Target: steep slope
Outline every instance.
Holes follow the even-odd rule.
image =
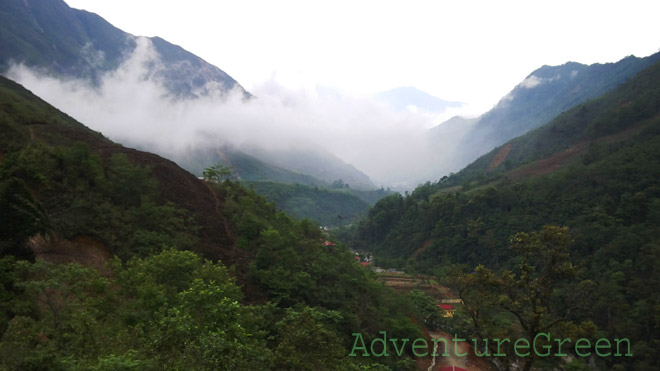
[[[255,182],[266,181],[288,184],[299,184],[326,187],[330,184],[314,177],[303,173],[290,170],[268,163],[254,156],[248,154],[232,146],[225,145],[216,149],[210,148],[198,148],[182,156],[177,161],[183,167],[200,176],[206,167],[217,164],[221,164],[231,169],[233,177],[238,180]]]
[[[660,301],[660,296],[655,288],[660,279],[660,274],[656,268],[660,263],[660,114],[660,63],[656,63],[606,95],[585,103],[562,114],[548,124],[508,143],[478,160],[462,172],[434,184],[427,183],[406,196],[396,195],[381,200],[370,210],[368,218],[361,222],[351,243],[357,248],[373,251],[378,264],[400,266],[412,271],[447,273],[452,263],[461,264],[469,273],[480,263],[499,271],[515,266],[522,257],[506,247],[515,243],[511,237],[520,232],[528,233],[541,230],[546,224],[570,227],[570,262],[581,269],[566,287],[571,290],[586,284],[590,285],[588,304],[578,309],[570,303],[555,304],[563,310],[573,308],[569,318],[575,322],[590,321],[607,337],[627,337],[637,349],[660,342],[658,324],[650,324],[647,320]],[[597,359],[600,368],[654,369],[660,365],[659,355],[639,352],[633,358]]]
[[[18,62],[65,81],[70,77],[88,79],[95,83],[115,86],[113,77],[119,79],[120,89],[131,91],[146,88],[140,85],[141,80],[148,80],[148,88],[164,86],[174,98],[191,98],[207,96],[219,105],[224,102],[217,96],[235,88],[246,97],[251,97],[237,82],[223,71],[180,47],[158,37],[138,38],[111,25],[98,15],[69,7],[61,0],[36,0],[22,1],[13,0],[0,3],[0,36],[3,41],[0,45],[0,74]],[[154,151],[176,161],[199,176],[204,168],[234,156],[232,163],[239,177],[246,180],[258,180],[319,185],[339,179],[362,188],[375,188],[367,176],[329,153],[320,149],[280,151],[276,153],[259,148],[248,151],[226,150],[213,143],[192,143],[193,154],[168,153],[148,138],[118,138],[114,131],[112,138],[149,151]],[[153,117],[146,107],[135,105],[133,113],[138,124],[149,125],[141,115]],[[58,107],[75,116],[78,112],[75,107]],[[231,142],[232,138],[217,138],[220,143]],[[161,97],[159,90],[155,95]],[[182,102],[175,99],[170,102]]]
[[[96,14],[70,8],[63,0],[10,0],[0,3],[0,38],[4,41],[0,45],[0,72],[4,71],[13,63],[23,63],[29,67],[38,68],[55,75],[90,78],[95,82],[105,72],[115,69],[136,47],[135,37],[113,26]],[[223,71],[189,52],[158,37],[153,37],[151,41],[162,59],[162,66],[151,65],[152,71],[164,84],[173,95],[181,97],[194,97],[215,91],[226,92],[236,87],[249,96],[237,82]]]
[[[439,174],[448,174],[457,170],[456,164],[461,163],[461,144],[472,131],[475,125],[478,121],[478,118],[465,118],[456,116],[428,130],[426,134],[426,139],[428,147],[433,149],[430,152],[433,157],[431,162],[436,165],[428,170],[427,174],[427,179],[432,179],[437,178]]]
[[[598,147],[611,143],[624,140],[642,131],[656,108],[652,103],[659,98],[655,89],[657,71],[654,67],[642,72],[632,80],[608,94],[572,108],[547,124],[526,134],[512,140],[481,157],[457,174],[456,178],[465,181],[481,176],[496,176],[503,172],[516,170],[515,174],[524,173],[520,167],[529,168],[535,162],[542,160],[546,162],[562,157],[581,156],[593,151]],[[564,161],[561,165],[566,165],[568,161]]]
[[[226,215],[217,212],[217,197],[204,183],[172,162],[156,155],[120,146],[90,130],[31,94],[19,85],[0,76],[0,125],[2,133],[0,144],[1,164],[4,170],[3,178],[13,180],[15,186],[37,195],[35,201],[49,217],[39,217],[49,221],[46,232],[50,231],[67,239],[93,231],[93,238],[106,245],[111,253],[120,255],[133,254],[153,243],[179,241],[210,258],[234,261],[237,257],[233,255],[234,237],[225,229]],[[156,211],[170,213],[167,220],[149,220],[148,214]],[[6,242],[8,249],[20,248],[20,241]],[[128,229],[144,234],[140,239]],[[116,178],[121,174],[127,175],[128,179]]]
[[[630,56],[615,63],[586,65],[570,62],[560,66],[544,66],[533,72],[500,101],[494,108],[480,117],[477,122],[462,138],[454,151],[446,152],[439,149],[438,157],[450,159],[451,171],[456,171],[467,165],[482,155],[507,141],[545,124],[561,113],[577,105],[606,93],[632,77],[640,71],[660,60],[660,52],[649,57],[641,58]],[[447,162],[439,164],[438,169],[447,166]]]
[[[298,145],[293,145],[283,149],[269,149],[252,146],[245,146],[240,149],[245,152],[275,166],[290,169],[296,172],[310,175],[325,182],[330,183],[340,180],[354,188],[371,190],[376,188],[368,176],[357,169],[352,165],[346,163],[339,158],[323,148],[311,148],[300,144]]]

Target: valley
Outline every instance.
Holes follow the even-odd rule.
[[[636,3],[634,18],[627,7],[617,7],[608,20],[627,41],[623,47],[598,24],[611,4],[571,4],[571,14],[560,13],[561,25],[544,23],[563,6],[530,5],[492,4],[432,3],[364,8],[362,3],[298,4],[294,13],[286,3],[211,3],[183,5],[94,1],[89,7],[107,6],[108,16],[77,8],[62,0],[8,0],[0,2],[0,370],[494,370],[643,371],[660,369],[660,143],[660,51],[631,55],[633,40],[648,40],[636,31],[653,9]],[[605,44],[581,39],[575,23]],[[162,17],[173,8],[177,14],[162,29]],[[613,50],[608,58],[581,53]]]

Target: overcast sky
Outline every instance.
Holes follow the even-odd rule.
[[[249,0],[234,1],[198,0],[66,0],[69,6],[97,13],[116,26],[134,35],[159,36],[192,52],[227,72],[247,89],[272,80],[290,88],[324,86],[337,88],[349,93],[370,94],[401,86],[414,86],[443,99],[468,103],[476,113],[487,110],[531,72],[544,64],[555,65],[573,61],[587,64],[613,62],[629,55],[646,56],[660,50],[658,19],[660,1],[599,1],[563,0],[544,1],[387,1],[342,0],[324,1],[271,1]]]

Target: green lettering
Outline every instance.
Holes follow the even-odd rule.
[[[459,342],[464,342],[465,340],[466,339],[461,339],[456,337],[456,334],[454,334],[453,343],[454,341],[454,352],[457,357],[464,357],[468,355],[468,353],[459,353]]]
[[[364,353],[363,352],[362,356],[369,356],[369,354],[363,340],[361,333],[352,333],[352,336],[355,336],[355,340],[351,353],[348,355],[353,357],[356,356],[355,351],[361,349],[362,349]],[[357,345],[359,340],[362,345],[359,348]]]
[[[558,352],[553,356],[560,357],[564,357],[568,356],[568,354],[562,353],[562,345],[567,342],[571,343],[571,339],[569,338],[567,338],[562,340],[560,339],[555,339],[556,343],[557,341],[558,348]]]
[[[506,353],[501,353],[500,347],[503,343],[508,342],[510,343],[510,339],[506,338],[502,339],[496,339],[492,339],[497,343],[497,353],[496,353],[492,356],[499,357],[506,357]]]
[[[379,333],[383,335],[383,338],[377,338],[371,341],[371,352],[374,357],[380,357],[384,356],[387,357],[390,355],[387,353],[386,336],[386,331],[379,331]],[[374,350],[374,345],[378,342],[382,343],[383,349],[381,353],[377,354]]]
[[[580,357],[587,357],[591,355],[591,352],[585,353],[581,353],[580,350],[583,349],[589,349],[591,348],[591,344],[588,339],[583,338],[579,338],[575,343],[575,348],[576,354]],[[587,343],[581,347],[580,343],[582,342]]]
[[[474,354],[478,357],[489,357],[490,355],[489,349],[488,346],[488,339],[483,339],[483,340],[485,344],[485,352],[483,353],[479,353],[479,350],[478,343],[477,339],[471,339],[473,340],[474,348]]]
[[[629,357],[633,356],[630,349],[630,342],[628,338],[625,338],[621,339],[613,339],[616,343],[616,353],[613,355],[618,357],[623,356]],[[620,348],[619,347],[621,342],[624,342],[624,340],[627,344],[627,353],[622,355],[620,352]]]
[[[549,333],[539,333],[534,337],[533,342],[533,348],[536,355],[540,357],[546,357],[550,356],[550,352],[551,346],[546,344],[547,345],[542,346],[543,349],[546,349],[547,352],[542,354],[537,350],[537,339],[541,336],[545,338],[546,342],[550,342],[550,337]]]
[[[416,350],[417,348],[421,348],[428,349],[428,344],[425,338],[417,338],[413,343],[412,347],[413,349],[413,354],[417,357],[424,357],[428,355],[428,352],[426,352],[422,354],[418,354]],[[418,346],[417,343],[421,341],[422,343],[423,341],[423,346]]]
[[[409,340],[408,338],[402,339],[403,341],[401,348],[399,349],[397,346],[398,339],[394,338],[389,340],[392,342],[394,346],[396,353],[399,357],[402,356],[402,353],[405,347],[405,345]]]
[[[450,355],[448,352],[448,346],[446,338],[442,337],[444,338],[432,339],[432,340],[434,344],[434,352],[432,356],[436,357],[438,356],[437,351],[438,348],[437,343],[441,341],[444,345],[444,351],[442,354],[443,357],[449,357]]]
[[[612,354],[610,353],[612,352],[608,352],[605,354],[601,354],[599,351],[600,349],[609,350],[611,349],[611,344],[609,340],[605,338],[601,338],[596,341],[595,348],[595,353],[600,357],[606,357]],[[607,344],[602,346],[600,345],[602,342]]]
[[[515,341],[514,346],[514,350],[515,354],[519,357],[526,357],[530,355],[530,352],[528,351],[524,354],[519,352],[519,348],[524,348],[528,350],[529,350],[530,346],[530,345],[529,341],[525,338],[520,338]],[[525,344],[520,344],[522,342]]]

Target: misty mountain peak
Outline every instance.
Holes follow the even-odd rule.
[[[63,0],[0,1],[0,33],[3,39],[0,48],[0,72],[6,72],[12,65],[21,64],[33,68],[37,68],[52,75],[62,75],[67,77],[88,79],[97,85],[104,74],[116,70],[138,47],[136,37],[115,27],[96,14],[81,10],[70,8]],[[217,93],[224,94],[234,89],[239,89],[246,97],[250,96],[236,81],[223,71],[184,49],[161,38],[149,38],[159,56],[159,63],[150,64],[152,74],[159,78],[170,94],[178,98],[190,98]]]
[[[439,114],[445,111],[449,108],[461,107],[464,103],[452,101],[447,101],[436,97],[430,94],[413,87],[398,87],[375,95],[375,99],[389,105],[398,110],[404,110],[409,109],[423,111],[429,113]]]

